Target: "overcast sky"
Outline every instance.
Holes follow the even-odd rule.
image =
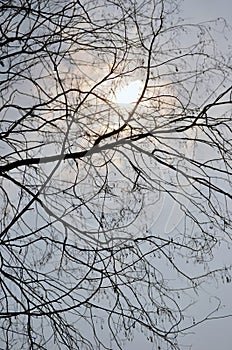
[[[184,12],[184,16],[195,20],[198,22],[200,21],[211,20],[219,17],[223,17],[224,18],[232,25],[232,1],[230,0],[184,0],[183,3],[182,7]]]
[[[188,336],[183,342],[184,343],[192,344],[185,350],[230,350],[232,347],[232,317],[221,320],[213,321],[203,324],[195,328],[195,333]],[[199,22],[214,19],[220,17],[224,17],[231,26],[232,24],[232,0],[184,0],[182,7],[183,12],[181,16],[189,20],[189,22]],[[232,315],[232,303],[231,299],[232,291],[232,284],[227,284],[223,285],[220,285],[218,290],[216,291],[225,305],[225,314],[230,312]],[[127,345],[123,350],[151,350],[152,346],[151,343],[145,343],[144,338],[138,334],[133,343]],[[206,288],[206,293],[201,297],[203,298],[200,304],[202,308],[206,307],[206,302],[208,302],[207,289],[208,287],[209,292],[213,292],[209,284]],[[215,259],[216,262],[224,258],[230,258],[228,251],[226,249],[224,257],[218,255]],[[157,350],[154,345],[154,350]]]
[[[183,339],[183,344],[190,344],[185,350],[227,350],[231,349],[232,339],[232,317],[231,317],[220,320],[215,320],[209,321],[200,325],[194,329],[194,334],[192,334]],[[221,17],[225,18],[230,26],[232,26],[232,0],[184,0],[182,7],[182,17],[183,17],[190,22],[199,22],[211,20]],[[206,304],[209,302],[209,295],[206,293],[216,294],[220,297],[224,306],[224,312],[232,314],[232,301],[231,297],[232,293],[232,283],[227,284],[220,284],[218,288],[214,292],[213,286],[206,286],[205,295],[201,296],[202,300],[198,307],[201,308],[207,308]],[[145,342],[144,337],[136,336],[133,343],[126,346],[124,350],[138,350],[142,349],[145,350],[156,349],[155,344],[153,348],[151,344]],[[225,249],[225,255],[221,256],[221,249],[219,254],[215,260],[221,263],[224,258],[231,262],[231,255],[227,249]],[[232,43],[232,37],[231,39],[231,45]]]
[[[195,335],[189,337],[193,344],[191,350],[229,350],[232,346],[232,317],[223,320],[211,321],[201,325],[195,329]],[[232,26],[232,0],[184,0],[183,7],[184,17],[188,18],[195,22],[210,20],[220,17],[225,18],[230,26]],[[216,291],[221,297],[225,306],[225,313],[227,310],[232,314],[232,301],[231,297],[232,293],[232,287],[231,283],[226,285],[220,285],[220,291]],[[227,250],[224,254],[228,254]],[[231,39],[231,45],[232,43],[232,37]]]

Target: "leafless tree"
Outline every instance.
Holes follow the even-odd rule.
[[[178,1],[172,0],[86,0],[76,1],[62,0],[2,0],[0,8],[1,17],[0,36],[1,112],[0,135],[1,139],[0,192],[1,228],[0,255],[0,347],[6,349],[121,349],[138,333],[158,349],[179,349],[178,338],[195,325],[216,316],[221,302],[213,303],[208,315],[194,315],[192,305],[199,297],[204,282],[223,280],[230,283],[230,266],[215,264],[215,253],[231,245],[231,219],[230,215],[231,195],[231,53],[226,48],[230,30],[223,18],[211,23],[191,24],[180,19]]]

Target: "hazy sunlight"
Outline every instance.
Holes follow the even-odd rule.
[[[115,103],[120,104],[128,104],[135,103],[138,98],[139,98],[139,94],[141,93],[143,85],[142,82],[143,81],[137,80],[128,84],[124,87],[120,89],[116,90],[115,94],[113,99]]]

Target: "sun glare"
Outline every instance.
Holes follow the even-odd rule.
[[[128,84],[122,88],[115,91],[115,94],[113,99],[115,103],[120,104],[126,104],[124,105],[135,103],[137,100],[142,90],[142,82],[138,80],[136,81],[134,81]]]

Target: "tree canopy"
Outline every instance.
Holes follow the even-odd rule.
[[[227,41],[232,29],[220,18],[210,23],[192,24],[181,19],[181,4],[175,0],[114,0],[69,1],[47,0],[0,0],[1,23],[0,28],[0,94],[1,98],[0,117],[0,219],[0,346],[9,349],[122,349],[138,333],[159,349],[181,349],[178,339],[196,325],[215,316],[220,307],[220,301],[215,299],[208,313],[198,315],[193,306],[206,282],[231,281],[231,267],[222,261],[215,263],[214,255],[231,247],[231,91],[231,49]]]

